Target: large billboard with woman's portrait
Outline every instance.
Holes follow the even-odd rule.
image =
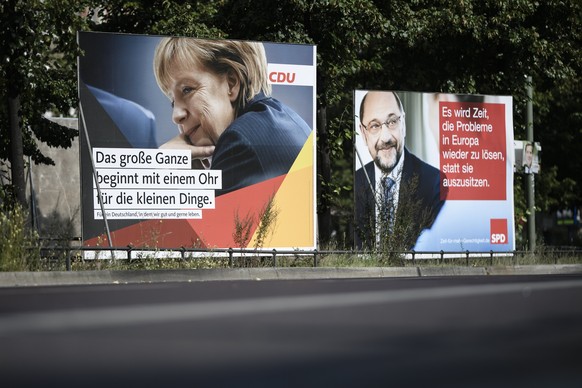
[[[80,108],[80,150],[82,205],[82,233],[85,246],[128,246],[154,248],[222,248],[315,249],[315,138],[316,50],[315,46],[226,40],[81,32],[77,36],[82,53],[78,60]]]
[[[512,96],[463,95],[457,94],[357,90],[354,95],[355,151],[354,179],[355,239],[357,247],[361,249],[393,248],[421,252],[505,252],[515,250],[513,188],[514,154],[512,104]]]

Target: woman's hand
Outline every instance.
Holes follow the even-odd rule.
[[[165,149],[172,149],[189,150],[191,153],[193,161],[193,168],[209,168],[210,164],[209,159],[212,157],[215,147],[211,145],[204,146],[192,145],[189,140],[185,135],[181,134],[161,145],[160,148]]]

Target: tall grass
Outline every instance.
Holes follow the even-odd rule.
[[[39,239],[35,232],[29,226],[27,214],[19,204],[11,205],[3,204],[0,213],[0,271],[22,271],[35,270],[40,260],[40,248],[38,244]]]

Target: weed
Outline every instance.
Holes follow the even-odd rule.
[[[279,212],[275,205],[273,196],[271,196],[265,205],[261,210],[259,214],[259,221],[260,221],[256,235],[255,245],[255,249],[262,249],[265,243],[268,236],[273,234],[276,227],[277,219]]]
[[[247,247],[251,236],[252,227],[253,223],[253,216],[248,212],[245,217],[241,218],[237,209],[234,216],[234,220],[235,226],[233,234],[233,239],[235,243],[238,247],[242,249]]]
[[[401,180],[399,194],[398,205],[391,201],[386,200],[383,193],[376,193],[377,201],[373,204],[364,204],[364,211],[357,230],[358,237],[362,244],[362,248],[372,251],[379,264],[387,266],[402,265],[403,254],[414,246],[418,237],[423,230],[430,226],[432,219],[432,213],[424,206],[422,201],[417,194],[418,180],[416,176],[408,181]]]
[[[40,247],[38,241],[38,235],[29,226],[27,214],[19,204],[9,205],[3,201],[0,213],[0,271],[24,271],[37,269],[40,264]]]

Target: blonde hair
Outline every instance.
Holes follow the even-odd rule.
[[[226,40],[209,40],[180,37],[168,37],[162,39],[156,48],[153,65],[155,77],[159,87],[167,96],[172,82],[171,72],[174,66],[183,66],[187,68],[189,64],[199,65],[219,75],[234,75],[238,78],[240,86],[239,92],[235,105],[235,110],[237,114],[245,107],[247,102],[261,91],[267,95],[271,95],[271,86],[268,82],[267,73],[267,63],[263,43]]]

